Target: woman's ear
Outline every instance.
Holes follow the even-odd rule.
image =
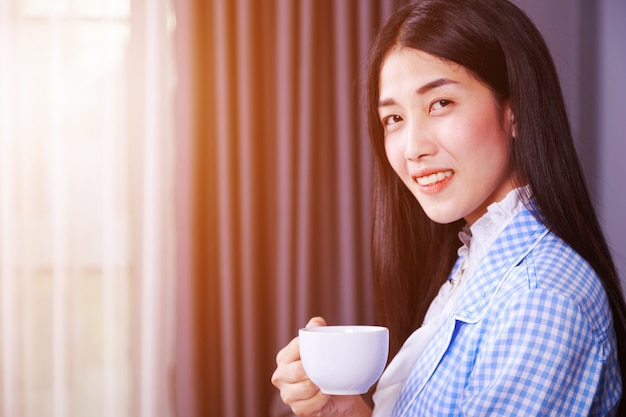
[[[516,129],[515,117],[514,114],[511,109],[509,104],[507,102],[505,113],[505,117],[508,123],[508,129],[512,138],[516,138],[517,134]]]
[[[510,125],[511,137],[515,139],[517,135],[516,130],[516,125],[514,116],[511,112]]]

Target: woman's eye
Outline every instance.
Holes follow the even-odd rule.
[[[432,103],[430,107],[430,112],[435,111],[447,106],[452,103],[450,100],[445,99],[441,99]]]
[[[390,126],[398,123],[403,120],[402,119],[400,116],[396,115],[390,115],[383,118],[383,125],[386,126]]]

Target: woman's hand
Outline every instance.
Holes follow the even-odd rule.
[[[295,415],[302,417],[341,416],[371,416],[371,411],[360,395],[348,396],[333,396],[322,393],[319,389],[308,377],[301,363],[298,337],[296,337],[278,353],[276,359],[277,367],[272,377],[272,383],[279,389],[283,402],[290,406]],[[327,325],[322,317],[313,317],[305,327],[316,327]]]

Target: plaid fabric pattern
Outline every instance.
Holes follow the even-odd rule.
[[[620,398],[622,389],[610,308],[601,283],[591,268],[580,256],[554,235],[553,235],[524,208],[497,239],[469,281],[455,313],[444,324],[414,367],[395,407],[393,416],[599,416],[614,415],[614,409]]]

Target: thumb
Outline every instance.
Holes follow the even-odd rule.
[[[321,317],[314,317],[309,320],[310,321],[306,324],[306,328],[316,327],[325,326],[327,325],[325,320]]]

